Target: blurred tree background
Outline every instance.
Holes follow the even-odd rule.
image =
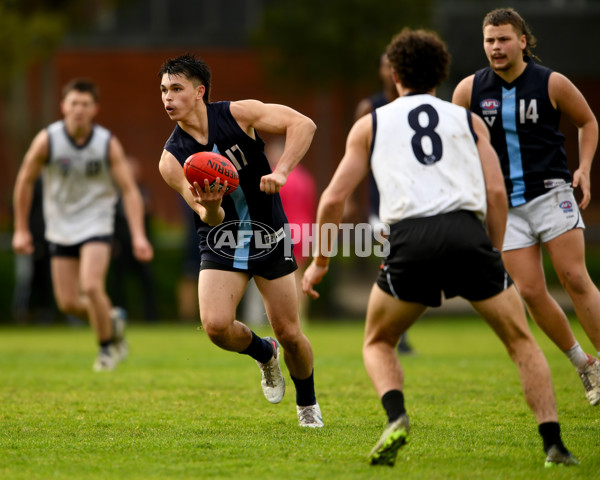
[[[206,58],[213,69],[217,99],[255,98],[286,103],[312,117],[319,129],[304,163],[315,174],[319,190],[325,186],[343,151],[345,136],[351,126],[357,101],[380,88],[377,72],[379,58],[392,36],[406,26],[433,28],[446,40],[452,57],[451,76],[437,93],[448,101],[456,81],[486,65],[481,42],[481,20],[486,12],[499,6],[496,0],[49,0],[0,0],[0,167],[4,173],[0,177],[0,321],[11,321],[10,305],[14,284],[14,258],[10,246],[12,231],[11,200],[14,177],[28,144],[38,130],[58,117],[59,90],[67,75],[89,75],[99,81],[102,95],[99,123],[105,123],[142,162],[142,173],[156,208],[152,223],[156,231],[157,296],[160,318],[173,318],[178,267],[182,257],[182,226],[173,227],[173,222],[181,217],[181,209],[157,172],[155,161],[172,126],[161,109],[156,76],[160,63],[168,56],[193,50]],[[547,66],[567,75],[581,88],[597,116],[600,112],[600,54],[593,46],[600,42],[600,31],[595,27],[600,19],[600,0],[514,0],[511,5],[525,17],[539,41],[537,52]],[[592,206],[584,214],[587,225],[588,257],[594,243],[600,244],[600,195],[593,194],[600,169],[592,169]],[[568,156],[576,162],[576,133],[566,131]],[[593,276],[600,276],[600,262],[590,269]],[[130,296],[139,303],[138,294]]]
[[[273,84],[286,87],[289,82],[296,87],[327,89],[335,85],[362,86],[377,85],[376,69],[379,61],[379,55],[390,41],[392,34],[407,26],[414,28],[427,28],[431,26],[432,9],[431,0],[399,0],[392,2],[365,0],[271,0],[266,2],[263,20],[252,36],[253,44],[259,48]]]
[[[84,2],[76,0],[0,0],[0,7],[0,85],[0,119],[4,138],[11,139],[8,154],[20,159],[33,135],[39,128],[38,122],[33,119],[28,105],[29,98],[25,76],[29,69],[36,65],[48,69],[47,61],[60,47],[65,37],[69,32],[86,31],[103,9],[116,8],[132,0],[96,0]],[[53,74],[49,71],[44,76],[50,78]]]
[[[379,56],[394,33],[404,26],[425,27],[431,23],[431,1],[400,0],[393,2],[373,2],[369,0],[293,1],[228,0],[224,1],[153,0],[149,2],[133,0],[3,0],[0,4],[0,58],[4,67],[0,70],[2,137],[11,140],[4,152],[17,166],[33,135],[56,115],[56,67],[52,60],[57,51],[67,48],[129,48],[133,45],[144,49],[173,48],[229,48],[248,49],[258,53],[269,89],[282,92],[291,89],[316,91],[325,104],[330,89],[338,89],[355,99],[361,91],[379,88],[376,72]],[[180,250],[171,248],[162,249],[159,240],[155,265],[160,278],[158,294],[177,282],[178,271],[169,266],[179,262]],[[7,288],[12,280],[12,262],[9,248],[11,221],[4,218],[0,222],[6,226],[1,263]],[[355,100],[342,105],[341,129],[345,131],[351,124]],[[172,299],[164,300],[159,308],[162,316],[174,311]],[[8,310],[12,288],[8,287],[0,302],[4,310]],[[35,77],[43,79],[38,84],[27,75],[33,70],[40,71]],[[10,202],[10,191],[4,191],[3,199]]]

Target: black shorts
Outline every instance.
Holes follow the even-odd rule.
[[[247,270],[236,268],[230,265],[220,263],[210,260],[202,260],[200,266],[200,270],[211,269],[226,271],[239,272],[247,274],[249,277],[256,276],[262,277],[268,280],[273,280],[292,273],[299,268],[293,255],[286,257],[279,257],[272,262],[262,262],[251,267]]]
[[[441,297],[442,291],[446,298],[461,296],[470,301],[477,301],[489,298],[508,288],[513,283],[505,270],[499,250],[493,248],[484,227],[474,213],[465,211],[451,213],[422,218],[405,220],[392,225],[390,233],[390,253],[383,263],[376,283],[382,290],[399,299],[434,307],[441,305]]]
[[[98,236],[92,237],[81,242],[73,245],[65,245],[49,242],[49,252],[51,257],[64,257],[79,258],[80,254],[80,249],[84,244],[92,242],[101,242],[111,244],[112,240],[112,235],[108,235],[104,236]]]

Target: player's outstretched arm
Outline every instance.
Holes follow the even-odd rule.
[[[168,185],[180,194],[189,206],[200,216],[201,220],[209,225],[214,226],[222,223],[225,217],[225,213],[221,205],[222,199],[226,188],[219,188],[220,179],[216,179],[217,183],[216,188],[211,192],[208,180],[205,180],[205,185],[200,186],[196,181],[192,186],[186,179],[181,166],[175,157],[169,151],[164,150],[159,163],[159,170],[163,178]]]
[[[324,229],[323,225],[333,225],[338,226],[343,214],[344,206],[347,199],[369,171],[369,149],[372,133],[372,125],[370,116],[365,116],[358,120],[349,133],[346,145],[346,151],[329,184],[321,196],[317,210],[317,228],[315,246],[312,261],[304,273],[302,284],[304,293],[314,298],[318,298],[319,294],[313,287],[321,282],[327,271],[329,259],[324,250],[332,251],[331,246],[337,236],[333,229]],[[330,235],[326,238],[322,238],[320,234],[326,232]]]
[[[33,199],[34,183],[40,175],[49,152],[49,140],[47,130],[42,130],[35,137],[26,153],[22,164],[18,172],[13,194],[14,226],[14,233],[12,241],[13,250],[18,254],[31,254],[34,250],[33,238],[29,226],[29,218]]]
[[[598,143],[598,124],[595,116],[584,96],[570,80],[560,73],[554,72],[549,77],[548,89],[550,98],[555,107],[559,110],[578,128],[579,164],[577,169],[573,174],[573,188],[581,188],[582,198],[579,204],[580,208],[584,209],[588,206],[591,199],[590,180],[590,174],[592,163]]]

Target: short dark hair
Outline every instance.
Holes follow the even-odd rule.
[[[490,11],[483,19],[482,29],[489,25],[496,26],[511,24],[519,36],[524,34],[526,38],[526,46],[523,52],[524,55],[533,56],[531,49],[536,47],[537,41],[524,19],[512,8],[501,8]]]
[[[203,99],[205,103],[209,103],[210,99],[211,75],[210,69],[206,63],[201,59],[192,54],[187,53],[175,58],[172,58],[164,62],[158,73],[160,79],[164,74],[173,75],[183,75],[196,86],[201,84],[205,86],[205,94]]]
[[[415,31],[405,27],[400,33],[394,36],[386,51],[387,55],[400,83],[404,86],[419,93],[429,92],[435,88],[447,78],[449,72],[450,58],[446,45],[435,32],[420,29]]]
[[[95,101],[93,102],[98,102],[99,96],[99,91],[94,82],[88,79],[82,78],[76,78],[71,80],[63,87],[62,92],[62,98],[64,99],[71,91],[75,91],[85,93],[90,93]]]

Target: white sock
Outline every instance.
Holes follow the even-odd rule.
[[[585,366],[588,361],[588,357],[586,353],[582,349],[577,341],[570,349],[565,352],[565,353],[575,368],[581,369]]]

